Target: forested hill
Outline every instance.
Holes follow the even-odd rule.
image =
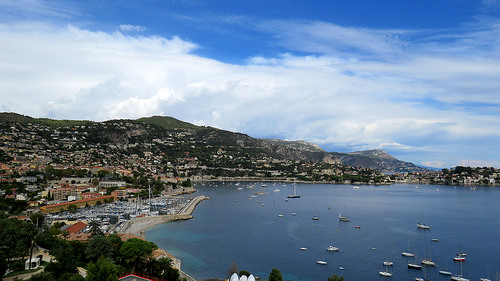
[[[184,157],[188,154],[196,157],[203,161],[212,161],[208,155],[212,155],[222,148],[241,158],[247,158],[246,162],[252,162],[251,159],[262,159],[262,157],[294,161],[308,161],[367,168],[388,173],[395,172],[410,172],[419,171],[423,169],[410,163],[398,160],[391,156],[376,150],[363,152],[341,153],[328,153],[315,144],[302,141],[287,141],[275,139],[264,139],[254,138],[242,133],[228,131],[206,126],[199,126],[170,117],[158,116],[140,118],[135,120],[124,119],[99,122],[83,120],[58,120],[43,118],[34,118],[14,113],[0,113],[0,124],[4,130],[16,123],[15,130],[40,130],[35,134],[47,137],[49,142],[59,141],[58,146],[64,148],[79,149],[90,146],[103,145],[114,147],[127,154],[137,154],[142,155],[146,150],[151,151],[150,147],[145,148],[139,144],[153,144],[157,151],[169,159]],[[36,128],[40,126],[50,128],[41,130]]]

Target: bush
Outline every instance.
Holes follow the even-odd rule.
[[[23,270],[25,269],[25,265],[23,261],[21,261],[17,260],[17,261],[12,262],[10,268],[14,270],[15,271]]]

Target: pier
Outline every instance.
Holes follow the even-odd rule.
[[[140,217],[134,218],[126,222],[117,233],[130,233],[136,235],[141,236],[142,232],[156,225],[171,221],[183,220],[187,220],[193,218],[192,214],[198,204],[204,200],[210,199],[207,197],[203,195],[196,197],[188,202],[177,214],[173,214],[153,216]]]

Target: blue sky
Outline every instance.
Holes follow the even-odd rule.
[[[0,0],[0,111],[10,111],[32,116],[65,119],[103,120],[161,115],[174,117],[192,123],[245,133],[253,137],[311,141],[330,151],[346,152],[370,149],[382,149],[402,160],[433,167],[474,166],[500,166],[500,0],[386,1],[180,1],[129,0],[125,1],[68,1]]]

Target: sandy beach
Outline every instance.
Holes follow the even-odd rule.
[[[147,217],[141,217],[132,219],[127,222],[119,231],[119,233],[130,233],[141,237],[141,232],[142,232],[156,225],[171,221],[192,219],[190,218],[194,217],[191,215],[196,207],[200,202],[209,198],[203,195],[194,198],[177,214],[163,215]]]

